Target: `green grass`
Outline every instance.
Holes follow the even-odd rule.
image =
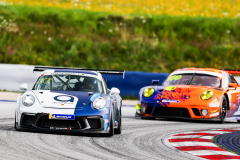
[[[6,92],[19,93],[25,93],[22,91],[9,91],[5,89],[1,90],[0,88],[0,92]]]
[[[28,64],[35,65],[58,66],[107,69],[118,69],[142,71],[157,72],[170,72],[178,68],[189,67],[202,67],[240,69],[240,42],[240,19],[222,18],[188,17],[160,16],[150,16],[140,17],[134,14],[130,18],[116,15],[110,15],[106,13],[93,12],[77,10],[67,10],[55,8],[20,6],[0,6],[0,63]]]

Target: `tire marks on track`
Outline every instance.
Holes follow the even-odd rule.
[[[163,160],[186,159],[194,159],[191,156],[178,152],[167,145],[164,140],[165,136],[173,133],[199,129],[202,130],[219,127],[232,128],[240,125],[235,123],[220,124],[205,122],[195,122],[183,120],[160,119],[154,120],[144,120],[134,117],[135,113],[134,107],[123,107],[122,111],[123,117],[123,131],[121,135],[116,135],[113,137],[103,137],[95,135],[69,134],[43,133],[36,132],[14,131],[14,114],[16,103],[6,103],[2,106],[0,101],[0,152],[1,156],[0,159],[49,159],[53,160],[66,159],[139,159],[159,159]]]

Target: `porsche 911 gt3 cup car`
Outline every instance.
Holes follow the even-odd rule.
[[[18,98],[15,116],[15,130],[38,130],[61,131],[84,133],[102,133],[111,136],[121,133],[121,112],[122,100],[120,96],[120,91],[116,88],[108,89],[104,80],[101,74],[111,74],[124,75],[124,71],[112,70],[101,70],[79,69],[40,67],[35,67],[33,71],[43,71],[36,82],[32,89],[28,90],[26,84],[21,85],[20,89],[26,92]]]
[[[183,69],[179,69],[171,73],[167,79],[163,82],[162,86],[158,85],[159,81],[157,80],[153,80],[153,85],[144,87],[140,89],[139,96],[139,101],[136,107],[136,116],[140,116],[142,118],[154,119],[160,117],[186,118],[197,119],[216,119],[222,122],[226,120],[236,120],[240,123],[240,86],[231,74],[240,74],[240,71],[228,70],[222,70],[206,68],[185,68]]]

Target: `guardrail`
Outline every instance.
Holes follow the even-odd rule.
[[[121,95],[124,96],[138,96],[139,89],[145,86],[150,85],[153,79],[158,79],[160,80],[160,84],[166,79],[169,74],[165,73],[154,73],[144,72],[126,71],[125,73],[124,80],[122,76],[123,75],[107,75],[107,84],[108,88],[110,89],[113,87],[120,89]],[[28,65],[3,64],[0,64],[0,89],[3,90],[5,89],[9,91],[20,91],[19,86],[24,83],[28,84],[29,88],[31,88],[37,79],[40,73],[37,73],[37,72],[33,74],[33,70],[34,66]],[[240,77],[235,77],[238,82],[240,83]],[[105,79],[106,75],[103,75]]]

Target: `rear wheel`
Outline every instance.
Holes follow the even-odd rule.
[[[221,113],[220,118],[221,123],[224,123],[226,118],[227,108],[228,107],[227,100],[225,96],[223,96],[222,101],[220,115]]]
[[[121,134],[122,130],[122,117],[121,110],[120,110],[118,118],[118,127],[119,128],[115,129],[114,133],[117,134]]]

